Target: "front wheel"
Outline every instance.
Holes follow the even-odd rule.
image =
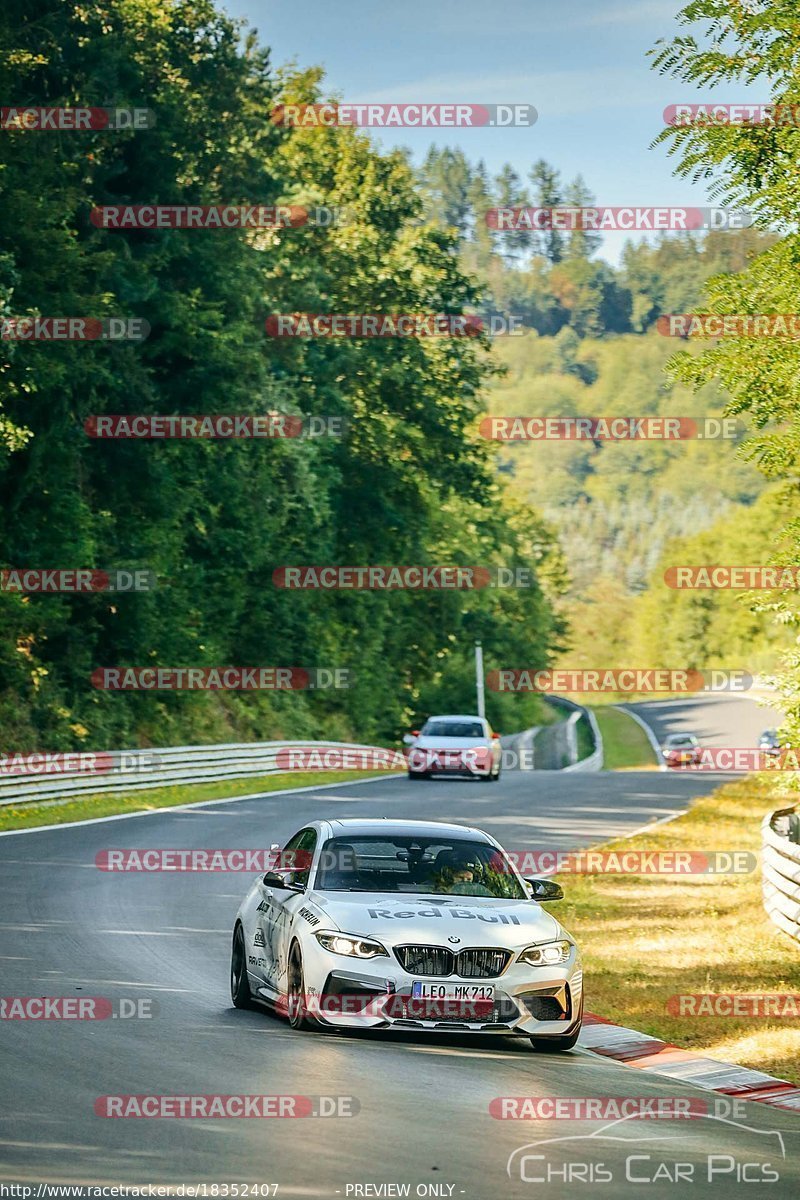
[[[406,773],[409,781],[425,780],[430,778],[429,774],[425,772],[418,772],[410,770]]]
[[[290,953],[288,968],[287,997],[287,1013],[290,1025],[294,1029],[300,1030],[314,1028],[315,1024],[308,1014],[305,992],[302,958],[299,946],[295,941]]]
[[[230,986],[232,1002],[236,1008],[245,1009],[254,1007],[249,987],[246,965],[245,947],[243,929],[241,924],[237,924],[234,933],[232,946]]]

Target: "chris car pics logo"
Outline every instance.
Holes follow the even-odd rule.
[[[779,1131],[756,1128],[742,1122],[709,1114],[688,1122],[681,1120],[643,1121],[633,1114],[601,1126],[592,1133],[543,1138],[516,1148],[507,1159],[507,1175],[525,1184],[540,1185],[554,1184],[560,1189],[566,1184],[613,1184],[622,1196],[638,1197],[637,1189],[652,1184],[702,1185],[763,1184],[779,1182],[781,1166],[786,1157],[783,1135]]]

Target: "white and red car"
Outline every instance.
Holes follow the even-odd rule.
[[[499,734],[493,732],[487,720],[475,715],[430,716],[421,730],[405,736],[404,743],[410,746],[407,757],[409,779],[415,780],[447,775],[464,775],[496,782],[501,777],[502,751]]]
[[[277,869],[255,878],[235,918],[231,965],[231,994],[237,1008],[266,1004],[285,1012],[293,1028],[334,1027],[525,1035],[537,1049],[570,1049],[578,1039],[583,1011],[582,970],[578,950],[572,938],[540,903],[562,898],[561,888],[551,880],[524,880],[497,841],[480,829],[434,822],[379,819],[316,820],[299,831],[280,852]]]
[[[675,733],[667,736],[662,748],[662,756],[667,767],[680,767],[689,765],[693,766],[699,764],[702,758],[702,749],[697,738],[693,734]]]

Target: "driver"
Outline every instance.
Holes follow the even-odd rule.
[[[475,852],[467,849],[454,849],[447,852],[436,861],[440,868],[435,878],[435,891],[449,894],[492,897],[494,893],[476,878],[482,869]]]

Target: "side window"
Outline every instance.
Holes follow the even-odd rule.
[[[281,852],[279,870],[287,873],[289,883],[305,887],[308,882],[309,873],[317,841],[316,831],[312,829],[306,829],[293,836]]]

